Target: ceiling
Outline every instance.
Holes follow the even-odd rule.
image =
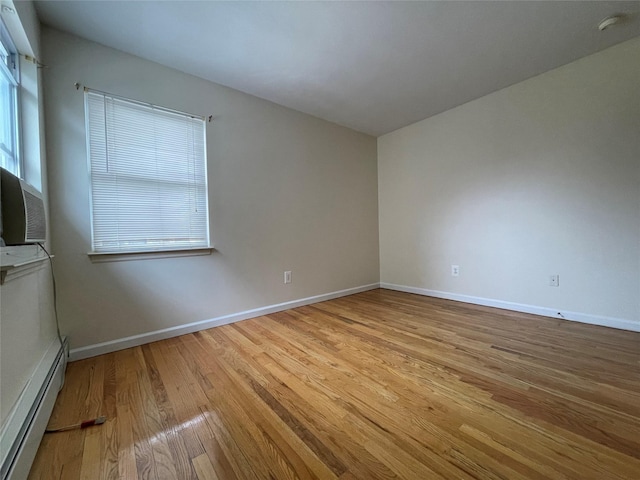
[[[94,1],[36,1],[37,13],[44,24],[274,102],[375,136],[384,134],[590,54],[640,34],[640,2],[598,1],[546,1],[332,2]],[[596,27],[601,20],[614,13],[627,13],[624,23],[601,32]]]

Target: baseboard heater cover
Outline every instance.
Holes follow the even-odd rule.
[[[31,388],[38,391],[26,415],[16,419],[16,415],[9,420],[16,424],[11,433],[11,428],[3,428],[2,437],[2,463],[0,470],[1,480],[23,480],[27,478],[54,406],[59,391],[63,385],[68,348],[68,344],[65,337],[63,345],[57,344],[58,350],[42,383],[38,390],[36,385],[31,386],[28,384],[18,402],[28,402],[34,396],[25,394]],[[4,438],[9,436],[14,438]]]

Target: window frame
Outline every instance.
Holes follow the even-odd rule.
[[[206,121],[205,117],[172,109],[142,101],[132,99],[85,87],[84,94],[87,160],[89,189],[89,198],[91,233],[91,250],[88,254],[93,262],[102,262],[188,256],[197,255],[207,255],[212,252],[209,210],[209,192],[207,152],[206,138],[207,134]],[[134,107],[141,107],[150,111],[158,111],[165,114],[177,115],[186,119],[196,119],[202,121],[202,158],[204,201],[205,211],[204,215],[206,240],[203,244],[194,246],[183,245],[171,246],[149,246],[145,248],[100,249],[96,250],[95,226],[94,190],[93,175],[102,175],[102,173],[92,173],[92,167],[90,129],[89,99],[91,94],[104,97],[104,102],[110,99],[127,104]],[[105,149],[109,142],[108,131],[105,127]],[[184,182],[179,181],[174,184],[184,186]],[[140,178],[140,184],[146,181]],[[193,183],[197,187],[199,183]]]
[[[20,62],[20,55],[4,21],[0,17],[0,58],[4,57],[7,61],[0,61],[0,75],[6,76],[9,81],[12,90],[11,101],[11,120],[12,132],[11,130],[12,152],[6,152],[5,154],[13,156],[13,165],[3,165],[3,167],[21,179],[25,179],[25,176],[22,151],[21,93]]]

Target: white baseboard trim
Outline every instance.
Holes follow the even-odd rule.
[[[78,348],[72,349],[69,356],[69,361],[75,361],[153,342],[215,327],[281,311],[337,298],[379,288],[379,283],[366,285],[305,298],[267,306],[209,319],[150,332]]]
[[[517,303],[485,298],[440,291],[381,282],[380,288],[451,300],[485,306],[533,314],[560,319],[567,320],[630,331],[640,332],[640,322],[617,318],[601,316],[550,308]]]
[[[27,478],[54,406],[59,391],[62,386],[66,364],[66,342],[64,349],[60,344],[56,338],[44,354],[33,375],[26,385],[3,426],[0,436],[1,452],[1,480],[23,480]]]

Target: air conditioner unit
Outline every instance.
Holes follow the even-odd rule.
[[[41,193],[33,187],[3,168],[0,168],[0,234],[6,245],[20,245],[44,242],[46,238],[46,222],[44,205]]]

